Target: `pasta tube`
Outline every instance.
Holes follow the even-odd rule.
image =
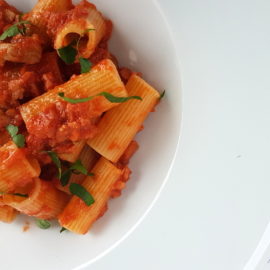
[[[76,160],[79,159],[88,172],[91,172],[91,170],[97,161],[98,159],[98,154],[86,144],[85,144],[83,148],[83,149],[79,155]],[[86,177],[88,177],[83,174],[72,174],[71,179],[70,177],[69,183],[74,183],[81,184]],[[54,182],[56,187],[60,190],[69,194],[70,194],[69,187],[70,186],[62,186],[58,179],[57,178]],[[62,158],[62,155],[59,156]]]
[[[95,221],[102,215],[104,208],[106,208],[107,202],[111,195],[112,189],[115,183],[121,175],[122,171],[116,167],[104,158],[101,158],[95,166],[92,171],[94,173],[94,177],[87,177],[82,184],[93,197],[95,201],[91,206],[87,206],[79,197],[73,196],[71,200],[66,207],[59,217],[59,222],[62,226],[71,231],[75,233],[82,234],[87,233],[90,228]]]
[[[36,26],[45,34],[46,32],[47,19],[43,16],[45,12],[61,12],[66,11],[72,8],[73,7],[72,2],[71,0],[39,0],[30,13],[26,16],[27,20],[29,20]]]
[[[6,205],[10,206],[23,213],[27,215],[42,219],[49,219],[56,218],[58,215],[64,208],[68,200],[68,196],[64,193],[56,189],[51,182],[47,182],[36,178],[34,181],[34,185],[32,190],[31,190],[28,198],[25,198],[14,195],[9,194],[3,195],[3,201]]]
[[[1,205],[0,208],[0,221],[7,223],[11,223],[16,217],[18,212],[13,208],[9,206],[5,205]]]
[[[9,142],[0,148],[0,191],[5,193],[6,192],[11,192],[15,190],[15,188],[22,187],[32,182],[32,179],[39,176],[40,172],[40,168],[39,164],[36,159],[31,158],[26,156],[23,149],[19,149],[13,142]]]
[[[126,97],[127,93],[125,87],[121,81],[121,80],[114,64],[109,60],[107,59],[102,61],[94,67],[92,69],[89,73],[82,74],[74,78],[62,85],[58,86],[44,94],[32,100],[25,104],[20,107],[20,111],[25,122],[28,130],[31,134],[30,122],[32,118],[40,114],[45,111],[49,104],[54,104],[62,100],[58,95],[59,92],[63,92],[67,96],[71,98],[83,98],[96,95],[103,91],[115,95],[122,97]],[[111,109],[119,104],[112,103],[108,101],[103,97],[97,97],[92,100],[94,104],[95,99],[99,99],[99,103],[95,106],[102,107],[100,112],[98,112],[98,116],[102,112]]]
[[[94,51],[96,47],[106,33],[106,25],[105,21],[100,12],[96,9],[94,5],[89,5],[87,8],[87,14],[85,18],[81,18],[73,19],[69,21],[65,24],[57,31],[54,42],[54,48],[59,49],[68,45],[72,43],[72,41],[78,42],[78,49],[80,56],[85,58],[89,58]]]
[[[76,104],[71,104],[63,100],[58,94],[63,92],[68,98],[77,99],[97,95],[102,92],[107,92],[113,95],[124,97],[128,96],[126,90],[120,78],[115,66],[111,61],[106,59],[101,62],[92,68],[90,72],[78,76],[64,84],[56,87],[52,90],[34,99],[20,107],[20,111],[29,133],[39,138],[45,138],[54,139],[58,144],[68,139],[74,142],[89,138],[92,135],[87,132],[95,129],[95,118],[99,116],[104,112],[118,105],[118,103],[112,103],[102,96],[98,96],[87,102]]]
[[[98,126],[99,133],[92,139],[88,141],[89,146],[93,148],[97,152],[104,157],[113,162],[117,162],[129,145],[140,128],[142,124],[159,100],[160,94],[153,88],[137,75],[132,75],[126,86],[129,95],[133,96],[134,95],[139,96],[143,99],[142,101],[134,100],[130,100],[127,102],[122,104],[106,113],[99,123]]]

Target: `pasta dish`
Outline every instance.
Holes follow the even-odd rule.
[[[144,120],[154,109],[164,95],[158,92],[142,78],[142,74],[121,66],[114,55],[110,53],[108,45],[114,25],[93,4],[84,0],[74,6],[71,0],[39,0],[30,12],[23,14],[4,0],[0,0],[0,221],[10,223],[20,214],[34,217],[38,226],[44,230],[51,226],[50,220],[57,220],[60,225],[60,232],[67,230],[79,234],[87,233],[95,221],[107,211],[109,199],[119,197],[130,177],[129,161],[139,147],[134,138],[138,132],[142,131]]]

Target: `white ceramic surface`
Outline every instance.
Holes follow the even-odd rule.
[[[180,152],[168,183],[151,212],[135,232],[112,252],[87,269],[96,270],[107,270],[111,266],[116,266],[118,270],[156,269],[192,270],[270,270],[270,252],[261,257],[270,240],[269,229],[265,234],[256,256],[251,259],[251,268],[244,268],[257,246],[270,220],[270,172],[269,168],[270,138],[269,116],[270,112],[270,27],[270,0],[159,0],[178,41],[177,46],[181,61],[181,76],[183,83],[183,123]]]
[[[97,222],[89,234],[85,236],[79,236],[68,233],[59,234],[59,228],[55,227],[46,231],[41,230],[32,225],[28,232],[22,233],[22,227],[26,218],[21,216],[13,225],[0,224],[0,235],[1,255],[2,260],[1,269],[38,269],[43,270],[80,269],[103,255],[128,235],[142,219],[151,207],[167,178],[173,162],[179,138],[181,111],[180,86],[178,62],[170,31],[156,2],[140,0],[134,1],[130,0],[92,1],[114,22],[115,28],[111,46],[114,53],[118,58],[121,64],[142,72],[147,80],[160,90],[167,89],[167,96],[158,108],[156,113],[152,114],[145,124],[145,130],[138,137],[141,148],[132,161],[131,167],[134,172],[125,192],[119,199],[110,202],[108,211],[104,217]],[[24,0],[18,1],[13,0],[8,1],[26,12],[36,1]]]

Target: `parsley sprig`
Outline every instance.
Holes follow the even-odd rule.
[[[81,185],[76,183],[71,183],[69,188],[71,193],[72,194],[78,197],[84,201],[87,206],[88,206],[92,205],[95,201],[91,194]]]
[[[143,99],[139,96],[120,97],[115,96],[107,92],[102,92],[94,96],[86,97],[88,98],[74,99],[70,98],[65,96],[65,93],[61,92],[59,92],[58,95],[65,101],[73,104],[82,103],[89,101],[96,97],[101,96],[105,97],[106,99],[112,103],[123,103],[129,100],[134,99],[138,100],[142,100]]]
[[[43,229],[47,229],[51,227],[51,223],[47,220],[41,219],[36,219],[36,224],[39,228]]]
[[[61,179],[60,177],[60,181],[62,185],[62,186],[66,186],[68,183],[72,174],[82,174],[88,176],[93,176],[93,173],[89,173],[82,163],[81,160],[78,160],[74,163],[63,173]]]
[[[26,35],[26,24],[32,24],[28,21],[24,20],[16,23],[8,28],[1,34],[0,39],[2,41],[3,41],[9,37],[11,37],[15,36],[19,34],[24,35]]]
[[[164,98],[166,93],[166,90],[164,90],[160,95],[160,100]]]
[[[52,161],[56,166],[58,170],[58,176],[57,176],[60,181],[62,185],[62,186],[66,186],[68,183],[72,174],[82,174],[88,176],[93,176],[93,174],[88,172],[87,170],[82,163],[81,160],[78,160],[74,163],[67,169],[64,172],[62,169],[62,164],[60,159],[56,153],[52,151],[47,151],[47,153],[50,157]]]
[[[75,62],[77,54],[79,53],[77,51],[71,44],[57,50],[58,54],[63,61],[67,64],[73,64]]]
[[[93,173],[89,173],[80,160],[78,160],[70,166],[67,170],[63,171],[62,169],[62,165],[60,160],[56,153],[52,151],[47,151],[48,155],[51,157],[52,161],[56,166],[58,170],[58,177],[62,186],[64,186],[68,185],[70,178],[72,174],[82,174],[88,176],[93,176]],[[92,196],[84,187],[79,184],[75,183],[71,183],[69,186],[70,193],[78,197],[84,201],[88,206],[95,202]]]
[[[81,74],[86,73],[88,73],[92,67],[92,64],[88,59],[81,57],[80,56],[79,61],[81,68]]]
[[[60,231],[60,233],[65,232],[63,231],[67,231],[67,229],[63,227],[62,227]]]
[[[81,74],[86,73],[90,71],[92,67],[92,63],[86,58],[81,57],[80,54],[79,48],[79,44],[83,36],[82,34],[77,41],[73,41],[68,45],[64,47],[57,50],[58,54],[63,61],[67,64],[73,64],[75,61],[78,54],[79,56],[79,58],[78,58],[81,68]],[[86,29],[84,33],[85,34],[91,31],[95,31],[95,29]]]
[[[20,134],[18,134],[18,132],[19,130],[17,126],[10,124],[9,125],[5,127],[7,131],[11,137],[13,141],[17,146],[19,148],[23,148],[25,145],[25,139],[24,135]]]
[[[15,193],[11,193],[1,192],[0,193],[1,196],[6,195],[11,195],[20,197],[27,198],[29,197],[28,194]]]
[[[51,151],[47,151],[47,153],[50,157],[52,161],[56,166],[58,170],[58,178],[61,179],[62,175],[62,167],[61,162],[58,156],[55,152]]]

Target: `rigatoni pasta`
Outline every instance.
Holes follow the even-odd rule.
[[[59,217],[59,222],[62,226],[71,231],[80,234],[85,234],[89,230],[91,226],[97,219],[109,200],[113,185],[114,185],[121,175],[121,170],[116,167],[104,158],[101,158],[98,162],[93,169],[94,176],[86,178],[82,184],[92,195],[95,199],[95,203],[90,206],[85,205],[85,204],[80,198],[73,196],[71,200],[66,207]]]
[[[52,219],[57,217],[61,212],[64,208],[68,200],[68,196],[64,193],[56,189],[52,184],[52,183],[41,180],[39,178],[35,178],[33,183],[33,187],[30,191],[27,198],[21,197],[13,194],[9,194],[3,195],[3,200],[4,204],[9,206],[27,215],[42,219]]]
[[[103,17],[99,11],[93,5],[89,5],[86,9],[87,15],[86,13],[85,18],[80,18],[72,19],[63,25],[57,32],[55,36],[54,43],[54,48],[57,49],[67,46],[75,40],[78,44],[78,50],[80,53],[81,57],[89,58],[95,50],[96,47],[101,40],[106,34],[106,23]]]
[[[61,12],[66,11],[72,8],[73,7],[72,2],[71,0],[38,0],[38,2],[37,3],[29,14],[27,14],[26,18],[32,22],[41,31],[43,35],[46,35],[47,24],[47,20],[45,16],[44,18],[44,13],[49,12]]]
[[[41,13],[41,14],[45,12],[62,12],[68,10],[72,8],[72,1],[70,0],[38,0],[37,4],[34,6],[31,12],[31,13],[35,14],[36,13]]]
[[[88,141],[89,146],[106,158],[114,162],[117,162],[129,145],[140,128],[144,120],[153,109],[159,100],[160,94],[152,87],[137,75],[132,75],[126,86],[129,95],[138,95],[143,99],[142,101],[136,100],[131,100],[109,111],[101,120],[98,125],[99,132],[98,135]]]
[[[0,192],[5,193],[14,191],[18,187],[22,187],[32,182],[34,178],[39,176],[40,172],[40,168],[39,164],[36,159],[31,157],[27,157],[24,151],[16,146],[13,142],[9,142],[0,148]]]
[[[18,213],[15,209],[9,206],[5,205],[0,205],[0,221],[7,223],[11,223],[16,217]]]
[[[90,73],[82,74],[70,80],[64,84],[59,86],[21,106],[20,109],[23,118],[27,126],[31,118],[39,114],[43,111],[45,111],[49,104],[54,104],[62,100],[61,99],[58,94],[62,92],[67,96],[71,98],[83,98],[97,95],[101,92],[107,92],[113,95],[116,95],[120,97],[127,97],[127,91],[120,78],[116,68],[114,64],[110,60],[106,59],[91,69]],[[101,97],[97,97],[92,101],[95,111],[94,117],[99,116],[100,112],[103,112],[111,108],[116,106],[116,104],[109,102],[105,98]],[[96,107],[100,107],[100,111],[99,108]]]
[[[66,153],[59,146],[68,140],[75,142],[81,141],[93,136],[97,133],[96,124],[96,118],[106,111],[120,104],[114,103],[109,101],[98,93],[104,92],[121,97],[127,97],[127,92],[118,74],[116,66],[108,59],[101,62],[91,69],[89,73],[82,74],[76,77],[48,92],[28,102],[20,107],[20,111],[28,132],[33,137],[48,143],[50,147],[54,147],[59,154]],[[92,96],[94,98],[84,103],[71,104],[63,100],[58,94],[62,93],[70,99],[81,99]]]
[[[62,228],[60,232],[67,230],[79,234],[86,234],[97,219],[103,216],[108,208],[109,200],[119,197],[126,186],[132,172],[128,165],[130,160],[140,145],[133,139],[142,128],[143,122],[159,101],[162,96],[137,73],[125,67],[121,67],[116,58],[109,50],[108,44],[114,24],[104,17],[95,5],[84,0],[74,6],[71,0],[40,0],[31,11],[24,15],[3,1],[0,11],[0,89],[0,221],[11,223],[18,214],[27,215],[35,218],[38,226],[43,229],[49,229],[51,219],[57,220]]]
[[[77,160],[80,160],[84,167],[87,171],[91,172],[92,167],[93,168],[99,157],[99,155],[85,143],[82,150],[77,157],[76,160],[71,161],[74,162]],[[74,183],[81,184],[87,176],[83,174],[72,174],[69,181],[70,183]],[[60,190],[67,193],[68,195],[69,193],[70,195],[69,186],[62,186],[60,182],[59,182],[57,178],[54,182],[56,187]],[[60,155],[59,156],[60,158],[64,160],[67,160]]]

